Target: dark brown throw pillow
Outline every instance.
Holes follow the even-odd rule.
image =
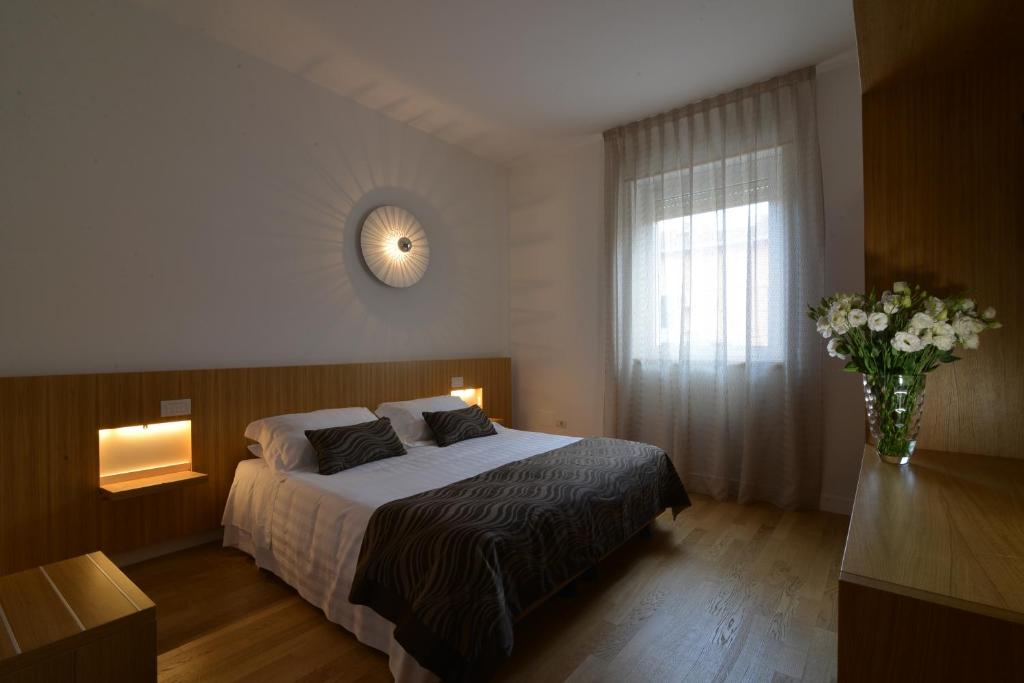
[[[328,475],[375,461],[406,454],[406,450],[392,427],[389,418],[384,417],[374,421],[352,425],[305,431],[306,436],[317,453],[320,474]]]
[[[471,406],[466,408],[448,411],[428,412],[422,412],[423,418],[432,431],[438,446],[444,447],[468,439],[497,434],[493,424],[484,412],[478,406]]]

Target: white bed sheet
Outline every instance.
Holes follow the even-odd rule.
[[[374,510],[385,503],[450,484],[503,465],[573,443],[579,438],[500,428],[498,435],[459,442],[449,447],[423,446],[408,449],[408,455],[382,460],[329,476],[306,472],[275,472],[260,459],[240,461],[228,498],[222,522],[225,527],[224,545],[241,549],[254,557],[258,566],[268,569],[296,589],[303,598],[323,610],[328,619],[352,632],[362,642],[389,655],[389,668],[399,683],[417,683],[438,679],[420,666],[393,638],[393,624],[365,606],[351,605],[348,598],[365,529]]]

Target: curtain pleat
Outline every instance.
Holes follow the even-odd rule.
[[[807,69],[605,132],[605,213],[608,262],[608,351],[605,430],[620,437],[651,442],[667,450],[686,484],[694,491],[742,501],[767,501],[786,508],[818,507],[822,459],[820,356],[813,327],[804,318],[805,305],[821,297],[824,267],[824,230],[813,69]]]

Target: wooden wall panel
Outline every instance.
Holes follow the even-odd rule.
[[[939,294],[972,293],[980,304],[996,306],[1005,329],[981,335],[981,350],[963,352],[964,361],[930,374],[919,447],[1009,457],[1024,457],[1024,329],[1024,280],[1020,273],[1024,247],[1024,48],[1018,36],[1024,22],[1024,5],[998,1],[958,3],[918,0],[896,3],[885,0],[855,0],[855,7],[863,86],[866,281],[869,288],[888,289],[895,279],[916,282]]]
[[[260,417],[332,407],[359,406],[376,407],[379,403],[448,393],[451,376],[462,376],[467,386],[483,386],[485,411],[497,418],[511,415],[511,361],[507,358],[473,359],[262,368],[0,378],[0,574],[99,549],[111,554],[217,529],[237,463],[248,456],[243,430],[249,422]],[[160,400],[192,398],[193,469],[209,474],[207,481],[172,490],[116,501],[102,499],[98,487],[98,429],[160,421]]]

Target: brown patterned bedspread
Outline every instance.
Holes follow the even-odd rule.
[[[664,451],[648,444],[595,437],[503,466],[459,482],[383,505],[372,514],[363,542],[349,601],[369,606],[396,625],[395,638],[421,665],[448,681],[485,680],[513,649],[513,623],[526,609],[593,565],[669,507],[676,513],[690,504],[683,485]]]

